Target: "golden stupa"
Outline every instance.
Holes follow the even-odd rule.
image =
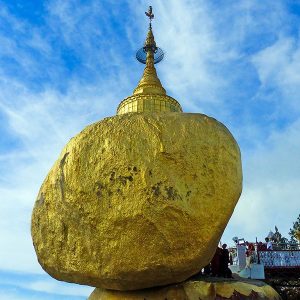
[[[155,287],[170,285],[166,292],[175,296],[169,299],[196,299],[197,292],[183,298],[182,289],[176,294],[176,283],[180,283],[197,273],[211,260],[221,236],[240,196],[242,188],[242,175],[240,150],[232,135],[224,125],[214,119],[202,114],[183,113],[180,104],[166,93],[157,75],[155,68],[157,49],[152,30],[151,21],[153,17],[151,6],[147,14],[150,19],[150,26],[143,50],[145,57],[141,59],[146,65],[143,75],[132,95],[121,102],[117,110],[117,116],[110,117],[90,125],[69,141],[46,177],[40,189],[32,214],[32,238],[39,262],[47,273],[59,280],[97,287],[90,299],[159,299],[164,291]],[[210,284],[206,290],[198,284],[196,290],[207,294],[206,299],[214,299],[216,288]],[[151,287],[148,291],[129,292]],[[219,294],[226,294],[219,284]]]
[[[140,49],[145,53],[146,57],[145,63],[146,65],[143,75],[140,81],[134,91],[132,95],[123,100],[120,104],[117,110],[117,114],[119,115],[131,112],[182,112],[182,109],[179,103],[173,98],[167,95],[165,90],[162,85],[158,77],[154,64],[155,60],[154,55],[157,50],[157,48],[152,29],[151,22],[145,43],[143,49]]]

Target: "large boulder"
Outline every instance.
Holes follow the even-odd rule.
[[[242,173],[239,147],[226,127],[214,119],[201,114],[173,113],[134,113],[104,119],[87,127],[67,144],[42,185],[34,207],[32,219],[32,235],[35,249],[40,263],[45,270],[56,279],[110,289],[125,290],[139,289],[182,281],[196,273],[211,260],[220,238],[239,198],[242,187]]]

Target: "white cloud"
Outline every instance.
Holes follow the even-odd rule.
[[[241,141],[245,181],[243,194],[223,238],[228,240],[234,235],[243,235],[246,239],[262,238],[274,224],[285,234],[300,211],[299,202],[300,193],[299,156],[300,151],[299,80],[300,55],[298,37],[289,33],[287,21],[289,17],[282,1],[241,1],[228,1],[225,5],[215,4],[211,1],[174,1],[170,2],[155,0],[153,4],[155,17],[153,26],[157,44],[167,52],[166,61],[158,67],[158,72],[169,93],[179,100],[188,111],[209,113],[233,129],[237,139]],[[36,90],[31,87],[27,76],[21,78],[18,73],[10,74],[2,63],[0,67],[0,111],[6,117],[8,134],[18,140],[18,146],[8,153],[3,144],[3,150],[0,154],[0,235],[5,242],[0,246],[0,268],[31,273],[43,272],[37,263],[30,238],[30,215],[39,186],[65,143],[86,125],[107,116],[114,115],[118,104],[134,87],[143,69],[132,63],[133,49],[143,45],[147,23],[143,13],[146,8],[144,1],[127,1],[131,11],[124,11],[115,4],[107,9],[98,1],[92,1],[87,4],[72,1],[48,1],[44,28],[35,27],[14,17],[4,8],[0,8],[0,15],[14,31],[15,37],[0,32],[0,58],[10,57],[16,60],[20,70],[40,80],[37,74],[45,72],[51,79]],[[66,72],[61,55],[64,50],[58,47],[53,41],[73,50],[83,71],[76,73]],[[29,286],[32,290],[52,292],[58,289],[67,294],[74,295],[73,288],[60,287],[60,283],[44,280],[31,282]],[[245,92],[239,88],[247,79],[248,72],[254,73],[258,82],[245,87],[254,95],[244,103],[238,99]],[[261,111],[253,107],[253,103],[267,103],[272,117],[259,123],[254,117],[260,118]],[[41,57],[42,65],[30,51],[35,50]],[[114,32],[123,26],[126,37]],[[120,42],[121,37],[126,40],[126,47]],[[22,38],[22,43],[17,42],[18,33]],[[279,123],[283,114],[285,119],[283,124]]]
[[[265,237],[270,229],[274,230],[276,224],[282,234],[289,238],[288,232],[300,212],[300,177],[299,173],[300,167],[300,119],[282,131],[274,133],[259,147],[253,151],[248,153],[244,160],[244,191],[224,235],[224,239],[228,240],[234,231],[254,240],[256,236],[262,241]]]
[[[39,280],[37,281],[33,281],[29,283],[24,284],[22,287],[29,289],[34,291],[45,292],[52,294],[62,295],[79,296],[85,296],[90,295],[94,288],[90,287],[71,284],[66,283],[62,284],[60,282],[45,280]]]
[[[8,137],[12,137],[18,141],[18,146],[7,153],[6,144],[1,145],[0,162],[0,193],[1,197],[0,206],[0,235],[3,242],[0,248],[0,269],[5,270],[21,271],[31,273],[40,273],[44,272],[37,262],[32,244],[30,233],[30,222],[33,205],[41,183],[62,149],[69,139],[83,129],[86,125],[110,115],[114,115],[118,104],[126,95],[125,91],[128,84],[128,77],[123,76],[124,66],[115,72],[110,77],[104,76],[93,82],[82,82],[80,77],[63,78],[63,74],[56,76],[66,83],[64,93],[49,84],[42,89],[36,91],[20,79],[7,74],[3,64],[0,68],[0,113],[5,116]],[[17,46],[13,36],[6,36],[0,33],[0,38],[4,38],[13,45],[5,54],[13,58],[16,57],[21,69],[24,65],[18,60],[24,56],[33,65],[28,70],[33,70],[44,67],[34,60],[34,55]],[[45,55],[54,52],[52,45],[41,39],[41,33],[37,29],[25,41],[27,45]],[[94,32],[81,29],[81,33],[88,40]],[[19,22],[5,12],[10,24]],[[28,24],[21,22],[16,28],[28,28]],[[55,69],[52,61],[49,66],[51,70]],[[119,60],[119,54],[114,54],[115,60]],[[61,67],[57,65],[57,72],[61,72]],[[67,12],[72,15],[72,9]],[[48,68],[48,63],[44,68]],[[92,67],[97,69],[97,65]]]
[[[299,100],[300,96],[300,91],[299,87],[300,83],[300,76],[299,72],[300,64],[300,48],[299,37],[295,37],[281,36],[275,43],[259,52],[253,57],[252,61],[257,70],[261,83],[259,93],[263,94],[259,98],[263,98],[265,91],[269,89],[273,89],[277,90],[280,96],[279,99],[272,99],[278,105],[285,105],[285,109],[289,113],[297,111],[298,113],[300,110]],[[282,110],[277,112],[280,113],[285,114],[287,112],[283,110]],[[281,103],[277,102],[281,101]]]
[[[12,292],[0,292],[0,300],[26,300],[27,296],[16,295]],[[30,299],[32,300],[39,300],[36,298],[37,297]]]
[[[108,103],[114,103],[116,98],[110,89],[102,91],[102,96],[97,95],[97,87],[75,87],[70,89],[68,94],[64,95],[51,90],[36,94],[29,91],[26,87],[12,84],[8,87],[0,83],[3,93],[0,97],[0,109],[6,116],[11,134],[17,137],[21,145],[19,149],[7,154],[0,154],[1,167],[0,180],[0,191],[1,195],[0,208],[0,236],[6,241],[4,246],[0,248],[0,256],[6,258],[1,263],[1,268],[33,272],[42,272],[37,264],[30,237],[30,225],[31,211],[39,188],[48,171],[58,156],[63,146],[67,143],[69,139],[90,123],[100,119],[109,113],[113,114],[113,107],[108,107]]]
[[[83,299],[90,295],[94,288],[80,285],[76,284],[64,283],[57,281],[48,277],[48,278],[44,275],[31,275],[18,273],[18,274],[9,273],[8,278],[4,278],[0,275],[0,286],[2,286],[0,293],[0,299],[11,299],[15,300],[24,299],[40,299],[43,294],[45,299]]]
[[[153,5],[156,18],[153,27],[158,45],[167,49],[166,62],[157,68],[164,82],[187,110],[213,112],[216,118],[234,123],[237,127],[232,128],[237,138],[242,141],[242,152],[244,171],[244,191],[226,231],[224,235],[225,239],[240,233],[250,238],[263,237],[268,230],[276,224],[285,235],[297,213],[299,194],[300,175],[295,171],[299,169],[297,153],[300,153],[300,144],[294,141],[300,140],[300,135],[294,134],[299,129],[296,121],[283,131],[277,120],[281,118],[282,107],[290,100],[290,94],[293,89],[294,104],[299,108],[300,89],[297,80],[299,75],[298,58],[298,50],[295,39],[288,34],[286,19],[290,18],[283,2],[271,2],[243,1],[239,3],[232,1],[223,6],[216,7],[205,1],[192,2],[174,1],[170,4],[162,1],[155,1]],[[229,90],[234,97],[239,97],[239,81],[243,81],[244,72],[253,67],[262,83],[251,85],[253,97],[245,102],[229,100],[224,91]],[[261,113],[259,101],[269,101],[270,117],[258,123],[255,119]],[[146,21],[142,13],[144,7],[131,5],[135,7],[141,28],[145,27]],[[240,119],[233,115],[233,106],[240,106]],[[237,69],[236,65],[242,63],[246,69]],[[276,93],[268,93],[271,87],[278,89]],[[289,205],[285,205],[288,198]]]
[[[217,97],[216,93],[218,89],[223,83],[223,79],[211,70],[210,64],[216,60],[220,59],[222,50],[216,38],[213,25],[213,20],[209,14],[209,9],[204,1],[174,1],[170,3],[158,0],[153,2],[155,18],[153,22],[153,29],[157,45],[166,51],[166,60],[157,67],[163,84],[166,88],[168,93],[175,96],[185,108],[189,111],[194,109],[198,110],[203,104],[214,102],[221,103],[222,101]],[[147,29],[147,21],[143,14],[144,4],[137,6],[133,2],[131,5],[137,16],[137,20],[143,34],[139,36],[140,40],[139,45],[143,45],[144,40]]]

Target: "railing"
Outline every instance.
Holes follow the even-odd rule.
[[[258,259],[259,262],[265,266],[265,268],[290,268],[299,267],[300,269],[300,250],[271,250],[267,251],[257,251]]]
[[[275,243],[271,244],[273,245],[273,250],[300,250],[300,244],[296,243]]]

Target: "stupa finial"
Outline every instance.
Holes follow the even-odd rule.
[[[144,13],[149,17],[149,28],[147,36],[143,47],[137,51],[136,57],[138,61],[146,65],[143,75],[138,85],[134,91],[134,94],[146,93],[166,95],[166,92],[161,83],[157,75],[154,65],[159,62],[163,59],[164,54],[162,50],[156,46],[156,44],[152,30],[151,22],[154,17],[152,10],[152,6],[149,6],[149,11]]]
[[[136,54],[136,57],[138,61],[144,64],[147,64],[147,56],[148,52],[152,57],[153,55],[153,63],[155,64],[159,62],[163,59],[164,55],[164,54],[163,50],[156,46],[156,44],[152,30],[152,21],[154,18],[153,9],[152,11],[152,6],[149,6],[148,12],[144,12],[149,19],[149,28],[147,36],[143,47],[138,50]]]
[[[152,7],[150,5],[148,11],[144,13],[149,19],[149,28],[144,45],[144,46],[137,51],[136,55],[136,59],[140,62],[146,65],[142,77],[133,92],[133,95],[123,100],[120,104],[117,110],[117,114],[121,114],[129,112],[158,112],[165,111],[182,112],[180,104],[174,99],[168,96],[159,79],[154,65],[159,62],[164,58],[164,54],[163,50],[157,47],[152,29],[152,21],[154,18]]]
[[[152,11],[152,6],[149,6],[148,11],[149,12],[145,12],[146,16],[149,17],[149,28],[151,28],[152,27],[151,22],[154,17],[154,15]]]

